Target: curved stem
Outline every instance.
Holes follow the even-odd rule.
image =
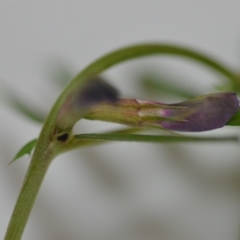
[[[214,60],[195,51],[182,47],[164,44],[145,44],[141,45],[137,45],[124,48],[110,53],[92,63],[76,76],[59,97],[48,116],[45,122],[39,137],[32,160],[25,178],[23,186],[21,190],[4,240],[20,240],[40,187],[49,165],[54,156],[61,152],[61,145],[58,144],[54,138],[55,130],[57,126],[56,120],[58,112],[70,93],[76,88],[80,88],[93,76],[98,75],[109,67],[128,60],[151,55],[163,54],[168,55],[180,56],[194,60],[203,64],[218,72],[226,77],[234,84],[236,80],[234,75],[231,70]]]
[[[132,46],[121,49],[108,54],[103,57],[98,59],[88,66],[76,76],[74,80],[70,83],[69,87],[72,85],[79,84],[80,79],[86,78],[84,79],[88,80],[91,76],[100,74],[103,71],[113,66],[126,61],[141,57],[144,57],[152,55],[168,55],[181,57],[189,59],[197,62],[202,64],[211,69],[221,74],[227,78],[232,82],[236,82],[236,77],[232,70],[225,66],[217,60],[210,57],[206,55],[192,49],[175,45],[163,44],[156,44],[145,44]]]

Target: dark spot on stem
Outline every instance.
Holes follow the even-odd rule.
[[[62,142],[66,142],[68,138],[68,133],[65,133],[57,137],[57,140]]]

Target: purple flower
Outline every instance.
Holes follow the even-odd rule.
[[[239,102],[235,93],[230,92],[220,93],[215,93],[204,95],[182,102],[174,104],[166,104],[150,101],[143,101],[135,99],[119,99],[117,91],[114,88],[99,77],[95,77],[79,89],[71,93],[59,111],[57,120],[59,129],[64,130],[71,129],[80,118],[85,118],[93,120],[99,120],[124,124],[136,127],[154,127],[177,131],[183,131],[196,132],[207,131],[223,127],[235,114],[239,109]]]
[[[102,103],[91,108],[85,117],[92,120],[99,120],[119,123],[137,127],[152,127],[161,128],[169,130],[194,132],[207,131],[223,127],[233,116],[239,109],[239,102],[235,93],[228,92],[226,93],[215,93],[196,97],[190,100],[174,104],[166,104],[150,101],[143,101],[135,99],[119,99],[116,104],[108,103]]]
[[[175,104],[163,104],[167,107],[162,110],[162,116],[167,120],[163,120],[152,123],[146,124],[151,126],[159,125],[164,128],[169,130],[182,131],[196,132],[205,131],[211,130],[223,127],[230,119],[239,109],[239,102],[237,98],[235,93],[228,92],[226,93],[215,93],[207,95],[200,96],[190,100]]]

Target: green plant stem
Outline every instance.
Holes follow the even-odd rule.
[[[66,152],[83,147],[97,145],[106,143],[108,142],[104,140],[100,141],[102,140],[91,139],[83,138],[82,139],[78,138],[78,135],[76,135],[72,137],[67,144],[62,147],[61,152],[62,153]],[[139,132],[142,132],[147,129],[145,128],[125,128],[117,130],[116,130],[103,133],[101,134],[119,134],[123,135],[128,134]]]
[[[28,170],[14,210],[5,236],[5,240],[17,240],[21,239],[25,226],[44,177],[51,161],[60,152],[63,145],[61,146],[54,137],[57,126],[57,114],[71,92],[83,86],[90,78],[99,74],[110,67],[124,61],[140,57],[160,54],[180,56],[199,62],[228,78],[232,84],[236,84],[236,78],[232,71],[218,62],[202,54],[187,48],[164,44],[142,44],[128,47],[118,50],[104,56],[91,64],[78,74],[69,84],[60,96],[54,105],[45,122],[40,135]]]
[[[163,143],[174,143],[172,142],[182,143],[207,142],[219,142],[232,141],[237,142],[239,137],[235,136],[215,137],[201,137],[191,136],[177,135],[173,136],[165,135],[156,135],[124,134],[115,133],[109,134],[110,133],[106,134],[80,134],[75,136],[76,140],[75,139],[75,144],[77,144],[77,138],[81,144],[81,141],[85,139],[85,140],[90,139],[97,141],[121,141],[138,142]]]
[[[24,181],[23,186],[19,195],[16,206],[12,215],[8,229],[6,235],[5,240],[17,240],[21,239],[21,237],[30,214],[32,208],[41,185],[50,163],[53,156],[52,157],[50,153],[42,154],[38,150],[38,154],[35,154],[30,165]]]
[[[8,227],[4,240],[20,240],[29,217],[36,198],[47,170],[51,162],[57,154],[57,150],[59,149],[59,143],[54,140],[54,130],[56,126],[56,122],[54,118],[50,117],[52,116],[50,113],[43,127],[38,140],[36,144],[34,152],[27,172],[14,209]]]

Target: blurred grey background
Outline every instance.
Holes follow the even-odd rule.
[[[24,240],[144,240],[162,239],[167,240],[238,240],[240,235],[240,152],[238,143],[178,144],[112,143],[76,151],[58,157],[50,167],[23,236]],[[168,1],[107,0],[97,1],[45,1],[0,1],[0,177],[0,238],[3,238],[10,217],[30,159],[26,156],[10,166],[8,164],[20,147],[28,141],[38,136],[41,126],[22,115],[9,106],[8,95],[12,94],[38,112],[47,113],[63,87],[60,80],[69,80],[85,66],[98,57],[114,49],[131,44],[145,42],[169,42],[191,47],[209,54],[226,63],[237,70],[240,66],[240,1],[227,0],[223,1],[192,1],[188,0]],[[148,93],[140,86],[139,80],[144,73],[164,74],[170,78],[176,86],[201,94],[216,91],[215,87],[222,84],[223,80],[209,71],[195,64],[171,57],[153,57],[130,62],[113,68],[105,73],[110,82],[118,88],[122,96],[171,102],[179,99],[172,99],[167,96]],[[78,133],[113,129],[119,125],[96,122],[81,121],[75,128]],[[238,134],[239,128],[227,127],[203,135]]]

